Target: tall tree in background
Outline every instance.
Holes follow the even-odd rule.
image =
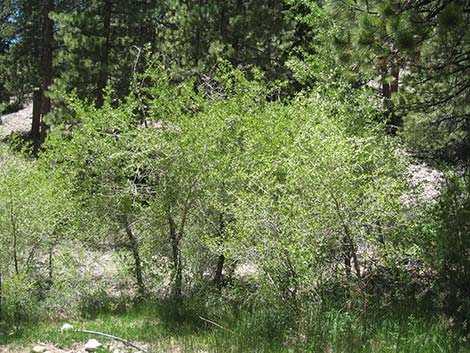
[[[39,64],[41,41],[41,26],[40,22],[41,2],[37,1],[7,0],[0,5],[2,19],[1,38],[5,50],[2,54],[2,63],[3,69],[0,75],[6,90],[6,94],[5,101],[12,97],[20,106],[24,101],[26,96],[32,92],[33,88],[39,86]]]
[[[403,124],[401,117],[396,114],[393,98],[399,90],[400,74],[406,68],[417,52],[419,42],[423,40],[425,33],[422,25],[418,25],[419,12],[408,12],[402,0],[378,1],[369,1],[365,0],[353,1],[346,1],[330,0],[325,3],[324,8],[335,22],[339,29],[334,37],[337,50],[337,59],[349,66],[348,74],[352,82],[357,85],[371,84],[378,92],[383,99],[385,118],[392,134]]]
[[[134,2],[125,1],[96,0],[85,3],[77,0],[69,11],[58,11],[54,15],[58,28],[57,40],[64,44],[58,59],[58,75],[55,86],[69,91],[74,89],[80,97],[86,97],[95,101],[99,107],[103,101],[103,90],[109,83],[115,90],[117,95],[124,95],[128,92],[138,54],[146,43],[153,45],[153,41],[159,4],[144,1]]]
[[[55,6],[54,0],[35,1],[12,0],[4,2],[1,9],[3,18],[6,24],[6,30],[1,32],[2,42],[8,50],[4,54],[3,59],[7,64],[3,78],[6,82],[10,94],[15,95],[16,100],[21,104],[24,100],[26,95],[34,91],[33,107],[34,111],[30,136],[38,143],[44,140],[45,134],[45,126],[43,118],[50,110],[50,101],[47,95],[48,89],[52,82],[53,77],[54,23],[50,16]]]
[[[37,89],[35,111],[31,135],[36,139],[40,138],[41,119],[50,109],[49,95],[45,94],[51,84],[66,91],[75,90],[80,97],[92,98],[99,107],[103,100],[103,90],[107,84],[112,86],[118,96],[127,95],[134,72],[142,69],[139,56],[147,43],[151,54],[161,57],[167,66],[171,67],[177,79],[201,73],[211,73],[218,57],[222,56],[240,67],[261,67],[266,73],[267,79],[286,79],[288,75],[284,64],[293,45],[294,22],[285,15],[288,7],[280,0],[246,2],[230,0],[219,1],[201,0],[194,2],[175,0],[159,3],[144,1],[131,2],[127,1],[94,0],[85,3],[77,0],[37,1],[9,0],[2,9],[6,19],[12,19],[13,29],[6,43],[13,43],[8,52],[10,73],[16,76],[28,69],[25,75],[27,83],[23,94],[28,94]]]
[[[437,0],[412,2],[400,0],[377,1],[369,0],[347,1],[329,0],[324,2],[323,7],[338,27],[335,37],[338,60],[348,65],[350,79],[357,85],[369,84],[378,90],[384,101],[384,113],[392,134],[403,124],[403,118],[411,112],[419,111],[441,116],[435,120],[438,126],[440,119],[452,125],[462,133],[462,119],[466,124],[469,115],[467,101],[469,90],[469,33],[462,24],[469,22],[470,4],[464,0],[453,0],[447,1]],[[401,102],[397,105],[398,91],[401,91]]]
[[[103,22],[102,35],[104,42],[102,45],[100,56],[100,66],[98,75],[97,90],[97,103],[100,107],[103,103],[103,91],[105,87],[108,80],[108,74],[109,58],[111,42],[111,21],[113,9],[113,5],[111,0],[105,0],[103,4],[102,17]]]
[[[8,70],[8,66],[5,60],[9,50],[11,44],[12,30],[12,25],[10,19],[10,14],[11,12],[8,6],[8,3],[0,4],[0,22],[3,24],[0,28],[0,104],[5,103],[9,103],[9,91],[6,84],[6,71]]]
[[[408,89],[401,94],[399,104],[402,114],[406,114],[404,136],[409,146],[423,157],[461,163],[468,163],[470,156],[470,35],[466,24],[470,23],[470,2],[463,0],[452,1],[424,1],[411,7],[410,11],[418,11],[423,17],[421,25],[427,27],[427,40],[422,43],[418,58],[409,65],[409,70],[404,77],[404,84]]]
[[[54,0],[48,0],[43,2],[41,11],[42,27],[42,45],[40,53],[40,61],[39,65],[40,79],[40,120],[38,125],[38,117],[33,115],[33,118],[31,134],[33,138],[39,138],[40,143],[45,142],[46,126],[44,120],[45,115],[48,114],[51,108],[51,104],[50,99],[47,94],[49,87],[52,83],[53,77],[53,44],[54,34],[53,30],[54,26],[54,22],[50,16],[54,8]],[[38,101],[33,101],[33,104],[38,104]]]
[[[217,57],[223,57],[235,65],[246,68],[256,66],[265,71],[268,79],[283,79],[287,78],[284,64],[292,47],[295,23],[286,16],[288,6],[281,0],[262,1],[258,0],[252,1],[229,0],[215,1],[210,0],[188,1],[175,0],[168,2],[168,6],[163,9],[158,22],[156,46],[158,54],[162,56],[166,64],[173,67],[182,74],[193,73],[210,73],[216,62]]]

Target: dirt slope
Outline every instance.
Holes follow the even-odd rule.
[[[17,112],[0,116],[0,139],[4,139],[10,135],[15,132],[23,136],[29,132],[31,127],[32,111],[32,103],[27,103],[24,108]]]

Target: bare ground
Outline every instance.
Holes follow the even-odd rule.
[[[32,111],[32,103],[27,103],[24,108],[15,113],[7,114],[0,116],[0,139],[4,139],[10,136],[14,133],[24,136],[29,132],[31,127]]]

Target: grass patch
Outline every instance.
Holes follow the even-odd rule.
[[[361,352],[367,353],[392,352],[428,353],[439,352],[470,352],[463,337],[453,332],[448,321],[437,318],[431,319],[417,318],[413,316],[389,319],[376,319],[365,326],[361,320],[349,313],[336,310],[323,310],[317,307],[302,311],[300,315],[290,317],[278,310],[258,307],[239,311],[236,316],[214,319],[222,328],[200,319],[198,314],[197,305],[190,301],[184,303],[170,302],[137,304],[126,312],[117,314],[107,313],[98,315],[94,318],[71,322],[75,328],[99,331],[146,344],[151,352],[173,351],[177,349],[182,352]],[[44,322],[40,324],[20,327],[10,332],[3,332],[0,336],[0,345],[28,346],[38,342],[49,342],[59,347],[70,348],[86,342],[91,336],[86,334],[70,331],[60,333],[61,322]],[[111,340],[101,337],[97,339],[105,344]],[[204,315],[208,314],[207,308],[200,308]],[[108,351],[105,347],[102,352]]]

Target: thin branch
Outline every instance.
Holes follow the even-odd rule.
[[[354,10],[362,12],[369,14],[376,15],[378,15],[378,12],[372,11],[369,10],[369,8],[368,4],[366,9],[363,9],[357,6],[350,4],[345,1],[342,0],[341,2],[345,5],[346,5],[353,9]]]
[[[237,334],[233,331],[227,328],[226,328],[219,324],[211,320],[205,318],[201,316],[199,316],[200,319],[213,325],[219,328],[236,335]]]
[[[95,331],[85,330],[75,330],[78,332],[89,334],[91,334],[105,337],[113,339],[121,342],[138,350],[145,353],[150,353],[150,352],[141,347],[140,347],[133,343],[129,341],[119,337],[112,335]]]
[[[432,102],[425,105],[427,108],[438,106],[444,104],[453,99],[457,97],[466,90],[470,88],[470,83],[467,83],[457,91],[455,92],[454,92],[447,97],[436,102]]]

